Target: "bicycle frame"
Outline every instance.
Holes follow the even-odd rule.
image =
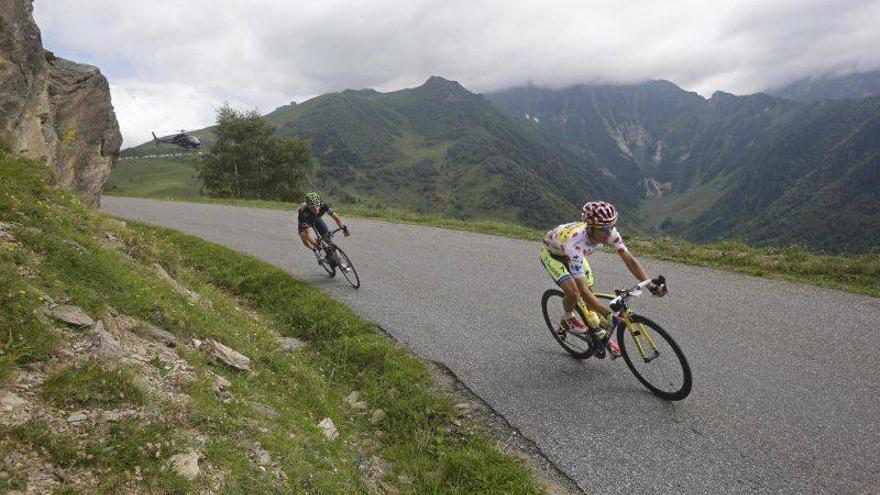
[[[647,280],[642,282],[630,289],[624,290],[616,290],[614,295],[605,293],[596,293],[596,297],[606,298],[611,300],[609,306],[624,323],[626,327],[630,332],[642,359],[647,363],[657,358],[660,354],[654,341],[644,324],[632,322],[632,312],[628,306],[629,297],[640,296],[644,287],[655,281]],[[650,348],[652,352],[646,355],[645,346],[642,341],[642,337],[644,337],[645,342]],[[579,299],[579,304],[582,305],[582,310],[587,311],[583,301]],[[660,277],[659,281],[661,284],[666,282]]]
[[[336,244],[332,241],[332,237],[338,232],[345,229],[341,228],[338,228],[324,235],[320,236],[316,239],[316,242],[319,246],[332,249],[336,249]]]
[[[607,303],[615,316],[615,326],[611,332],[617,339],[623,360],[628,368],[643,385],[656,395],[670,401],[682,400],[690,394],[693,384],[693,377],[687,360],[677,343],[660,325],[630,309],[628,304],[630,297],[641,295],[643,288],[650,287],[654,291],[652,284],[656,284],[661,292],[665,292],[665,281],[661,276],[656,279],[645,281],[628,290],[615,290],[614,294],[594,293],[596,297]],[[570,354],[579,360],[595,356],[601,358],[606,356],[607,349],[595,347],[607,345],[606,336],[597,337],[595,332],[588,329],[573,328],[561,322],[557,327],[558,308],[565,296],[565,292],[555,289],[547,289],[541,299],[542,315],[553,338]],[[579,301],[578,311],[585,324],[595,319],[586,313],[584,301]],[[567,340],[566,336],[577,337],[578,341]],[[579,341],[588,342],[589,346],[581,346]],[[595,328],[588,323],[587,328]]]
[[[337,232],[344,230],[344,229],[340,227],[323,235],[318,237],[316,241],[316,242],[320,242],[323,241],[330,245],[333,245],[332,238]]]

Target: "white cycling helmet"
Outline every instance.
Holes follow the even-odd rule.
[[[582,221],[591,226],[611,226],[615,225],[618,219],[618,211],[612,204],[604,201],[585,202],[582,209]]]

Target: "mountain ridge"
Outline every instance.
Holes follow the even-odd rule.
[[[510,117],[529,122],[534,128],[553,135],[610,167],[638,166],[645,195],[640,208],[646,228],[703,242],[736,238],[759,244],[793,242],[803,243],[815,249],[868,251],[879,246],[880,231],[869,222],[880,219],[874,212],[865,217],[865,207],[858,209],[840,198],[859,197],[871,204],[870,188],[880,188],[880,183],[870,174],[862,174],[869,182],[846,182],[840,179],[858,168],[879,166],[880,132],[871,125],[875,99],[807,103],[785,100],[761,93],[739,96],[716,91],[708,100],[670,84],[651,82],[620,87],[582,86],[557,90],[522,88],[486,95]],[[808,210],[814,207],[802,201],[792,202],[791,195],[812,197],[798,181],[823,165],[826,155],[845,148],[851,161],[837,160],[837,176],[824,175],[837,193],[824,199],[827,208],[841,212],[835,225],[848,231],[846,246],[835,245],[833,239],[841,234],[834,229],[810,229],[807,215],[793,215],[802,222],[790,225],[789,236],[772,232],[777,215],[766,214],[765,209],[781,210],[783,203]],[[852,132],[862,132],[867,136],[856,144],[845,141]]]
[[[279,134],[311,139],[322,168],[317,180],[346,195],[348,201],[371,201],[378,196],[385,198],[383,205],[466,218],[490,216],[536,226],[545,226],[560,212],[568,217],[576,214],[582,190],[626,200],[619,186],[591,185],[580,175],[580,168],[593,166],[582,162],[548,139],[507,119],[484,96],[468,91],[457,82],[433,76],[420,86],[387,93],[340,92],[323,95],[286,110],[284,114],[266,115],[278,128]],[[593,176],[600,173],[593,167]]]
[[[484,94],[472,93],[456,82],[433,75],[420,86],[384,93],[373,90],[344,90],[279,108],[267,115],[279,134],[310,139],[321,167],[312,185],[340,201],[368,207],[390,207],[463,219],[494,218],[540,228],[577,216],[580,203],[594,198],[618,202],[630,230],[676,235],[697,242],[737,239],[756,244],[801,243],[814,249],[870,251],[880,245],[880,217],[869,189],[880,186],[872,171],[879,163],[880,133],[871,119],[877,103],[874,99],[804,103],[760,93],[742,96],[717,91],[709,99],[662,80],[626,85],[579,85],[555,90],[529,86]],[[833,228],[810,228],[818,203],[842,213]],[[773,229],[782,211],[790,223],[780,232]],[[848,245],[835,245],[844,229]],[[859,198],[859,207],[844,198]]]
[[[777,97],[805,102],[816,102],[825,100],[860,99],[880,95],[880,69],[856,72],[843,75],[825,74],[815,77],[810,77],[799,80],[767,93]]]

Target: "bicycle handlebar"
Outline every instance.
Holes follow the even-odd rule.
[[[321,236],[322,239],[327,239],[331,237],[337,232],[341,231],[342,230],[347,230],[347,228],[345,227],[340,227],[336,229]]]
[[[641,289],[652,284],[660,286],[665,286],[665,277],[659,276],[655,279],[648,279],[641,282],[630,289],[622,290],[616,290],[615,292],[617,296],[609,302],[609,307],[614,311],[618,311],[620,308],[620,302],[628,299],[632,296],[637,296],[641,295]]]

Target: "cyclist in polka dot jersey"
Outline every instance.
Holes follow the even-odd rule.
[[[543,265],[554,281],[565,293],[563,300],[564,316],[560,322],[559,332],[575,329],[585,331],[588,325],[598,339],[606,341],[613,359],[621,354],[617,343],[609,338],[617,323],[615,314],[603,306],[593,294],[594,279],[586,257],[608,244],[614,247],[628,269],[639,282],[649,279],[639,262],[630,253],[615,226],[618,219],[618,212],[612,204],[600,201],[586,203],[582,210],[582,221],[559,225],[544,236],[540,257]],[[586,326],[575,314],[575,308],[580,298],[588,310]],[[652,284],[647,287],[653,295],[662,296],[666,294],[666,288]]]

